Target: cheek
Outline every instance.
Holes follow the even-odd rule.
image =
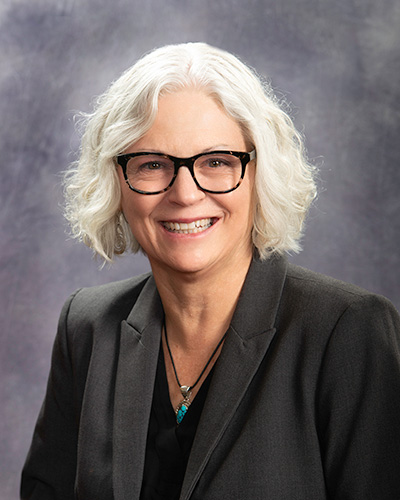
[[[140,231],[140,227],[144,219],[145,215],[143,204],[145,200],[141,200],[141,195],[138,194],[132,191],[126,183],[121,174],[120,175],[121,203],[120,208],[123,213],[125,218],[128,223],[135,238],[138,239]]]
[[[142,195],[134,192],[128,188],[128,192],[122,192],[121,207],[125,217],[129,224],[134,235],[137,236],[139,233],[149,231],[151,226],[152,216],[157,205],[157,200],[153,199],[154,197]]]
[[[252,217],[254,209],[254,198],[255,194],[254,175],[254,171],[252,170],[247,173],[251,174],[247,177],[246,182],[243,186],[239,186],[244,188],[242,192],[243,196],[241,201],[243,213],[248,214],[252,222]]]
[[[255,168],[251,168],[254,166],[251,166],[248,170],[249,177],[248,178],[247,194],[248,200],[249,211],[251,223],[253,226],[253,221],[255,210],[256,191],[255,186],[255,174],[256,176]]]
[[[240,224],[242,228],[242,234],[248,236],[252,231],[254,224],[254,204],[253,200],[252,191],[249,191],[246,196],[242,198],[241,203]]]
[[[140,203],[137,203],[137,200],[135,200],[135,193],[130,190],[127,186],[125,188],[122,184],[121,189],[121,209],[133,232],[133,225],[141,218],[140,213]]]

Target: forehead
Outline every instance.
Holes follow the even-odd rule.
[[[191,156],[210,149],[225,149],[244,150],[246,146],[242,131],[238,123],[211,97],[204,91],[196,89],[185,89],[172,93],[168,93],[160,97],[158,103],[158,111],[154,123],[148,132],[129,149],[133,151],[147,150],[158,151],[179,156]]]

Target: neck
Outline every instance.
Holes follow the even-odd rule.
[[[236,306],[251,260],[251,254],[246,259],[242,259],[240,265],[233,264],[211,273],[182,273],[161,269],[152,265],[154,275],[165,313],[165,318],[169,337],[172,344],[179,345],[182,349],[195,351],[209,345],[216,345],[228,328]]]

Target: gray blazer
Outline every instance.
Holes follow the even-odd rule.
[[[400,496],[400,319],[389,301],[358,288],[288,264],[284,258],[273,258],[265,262],[252,261],[221,355],[216,366],[189,460],[180,500],[321,500],[325,499],[358,500],[399,500]],[[70,298],[63,309],[55,342],[47,392],[24,469],[21,490],[22,499],[59,500],[136,500],[140,496],[147,432],[160,340],[163,311],[152,274],[79,291]]]

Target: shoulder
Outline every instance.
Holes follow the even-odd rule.
[[[288,264],[284,290],[289,297],[304,306],[306,302],[311,309],[318,309],[325,312],[329,309],[334,310],[345,310],[349,308],[363,308],[363,307],[383,309],[389,308],[395,311],[394,307],[386,297],[372,292],[355,285],[291,264]]]
[[[142,290],[152,275],[148,273],[129,279],[98,286],[80,289],[73,293],[64,304],[60,316],[53,352],[53,359],[58,365],[60,359],[72,359],[78,379],[85,380],[87,368],[95,351],[102,360],[107,359],[110,364],[118,352],[118,342],[122,321],[126,319],[134,306]]]
[[[341,318],[352,320],[359,325],[368,320],[375,315],[374,324],[381,315],[391,317],[397,325],[398,315],[394,307],[388,299],[359,287],[315,272],[289,263],[285,257],[276,257],[265,260],[254,260],[250,269],[242,292],[244,300],[237,305],[241,316],[246,316],[246,323],[257,325],[261,323],[270,325],[281,330],[295,329],[300,337],[309,336],[325,337],[333,331]],[[251,314],[246,314],[246,310],[251,310]]]
[[[392,353],[400,347],[400,317],[394,306],[387,298],[359,287],[297,266],[289,265],[282,299],[285,305],[282,309],[283,322],[288,314],[294,318],[302,329],[308,333],[313,332],[313,337],[323,337],[327,343],[342,356],[344,352],[351,353],[353,361],[358,355],[373,350],[377,353],[383,351]]]
[[[391,344],[398,344],[400,333],[400,318],[395,308],[387,298],[351,284],[290,264],[287,268],[277,316],[277,324],[281,327],[291,330],[295,328],[301,338],[321,343],[322,347],[333,338],[341,341],[345,344],[350,342],[356,345],[360,342],[364,344],[374,345],[381,342],[383,338],[391,337]]]
[[[61,315],[61,319],[68,317],[68,322],[71,327],[82,326],[86,323],[100,323],[104,324],[114,321],[120,321],[128,316],[140,293],[147,282],[152,277],[151,273],[147,273],[139,276],[124,280],[97,286],[79,289],[72,294],[65,303]]]
[[[322,292],[333,298],[336,297],[351,301],[357,298],[369,295],[375,295],[370,292],[360,287],[310,270],[293,264],[288,264],[287,271],[287,284],[297,290],[301,290],[305,293],[313,294]]]
[[[140,293],[147,280],[151,277],[151,273],[147,273],[138,276],[123,280],[87,288],[80,288],[74,295],[74,299],[75,307],[80,307],[90,311],[93,307],[98,311],[99,307],[111,308],[122,303],[127,302],[131,304]]]

